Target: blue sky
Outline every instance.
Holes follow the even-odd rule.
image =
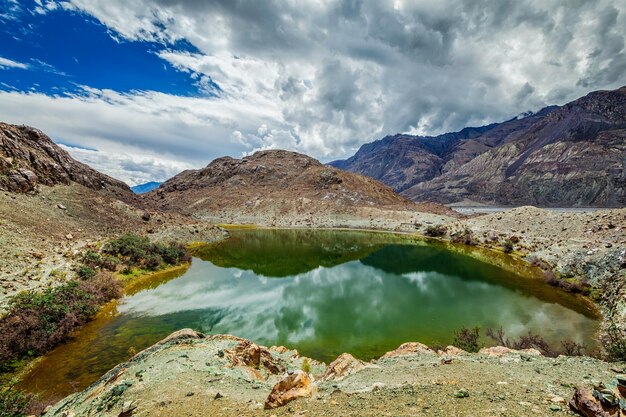
[[[529,110],[571,101],[593,90],[615,88],[626,84],[626,4],[618,0],[573,3],[565,0],[487,0],[483,2],[407,0],[313,0],[260,2],[251,0],[0,0],[0,120],[40,128],[78,159],[131,184],[164,180],[184,169],[201,167],[223,154],[239,157],[259,149],[280,148],[301,151],[325,161],[349,156],[364,143],[398,132],[428,135],[504,120]]]
[[[122,92],[137,90],[153,90],[171,94],[189,96],[199,94],[198,86],[188,73],[181,72],[157,56],[157,52],[169,49],[197,53],[197,49],[187,42],[181,41],[171,45],[154,42],[132,42],[116,36],[108,30],[106,26],[87,14],[76,11],[57,10],[42,14],[35,12],[36,2],[27,0],[19,2],[19,8],[14,11],[11,19],[4,19],[0,31],[1,57],[27,65],[29,69],[11,68],[0,72],[1,89],[6,90],[34,91],[48,94],[81,93],[79,86],[84,85],[100,89],[111,89]],[[16,4],[9,0],[0,0],[4,9]]]

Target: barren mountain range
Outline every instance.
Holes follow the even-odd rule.
[[[620,207],[626,205],[626,87],[611,91],[597,91],[563,106],[547,107],[536,113],[507,121],[476,128],[466,128],[458,132],[432,137],[401,135],[390,136],[362,146],[356,154],[347,160],[335,161],[329,165],[374,177],[415,201],[434,201],[442,203],[473,202],[502,205],[533,205],[549,207],[589,206]]]

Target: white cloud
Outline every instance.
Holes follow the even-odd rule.
[[[138,153],[113,152],[80,148],[75,146],[60,144],[61,147],[70,153],[72,157],[91,166],[91,167],[123,181],[132,186],[152,181],[157,181],[162,182],[186,169],[193,169],[192,165],[181,161],[164,158],[159,156],[149,155]]]
[[[24,69],[28,69],[28,64],[26,64],[14,61],[6,58],[0,57],[0,69],[15,68]]]
[[[525,111],[570,101],[595,89],[615,88],[625,84],[626,62],[626,4],[616,0],[572,3],[558,0],[405,1],[349,0],[259,2],[255,1],[151,0],[69,0],[61,2],[41,2],[46,9],[59,7],[92,15],[109,28],[112,36],[122,40],[168,42],[184,39],[199,49],[198,54],[167,49],[157,55],[194,79],[202,92],[199,97],[180,97],[154,92],[122,93],[85,88],[86,94],[67,97],[48,97],[38,94],[0,93],[0,112],[9,121],[36,125],[57,139],[112,152],[131,149],[198,167],[223,154],[237,156],[257,149],[284,148],[301,151],[326,160],[345,156],[364,143],[395,132],[432,134],[504,120]],[[222,89],[215,92],[212,82]]]

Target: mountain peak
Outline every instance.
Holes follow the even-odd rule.
[[[0,122],[0,190],[22,193],[32,193],[37,191],[39,185],[53,186],[59,184],[69,185],[72,181],[94,190],[107,190],[118,196],[129,196],[131,192],[128,186],[124,183],[99,172],[73,159],[66,151],[62,149],[40,130],[27,126],[19,126]]]

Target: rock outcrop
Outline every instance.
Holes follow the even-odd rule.
[[[415,201],[433,201],[441,203],[465,202],[469,201],[503,205],[533,205],[549,207],[585,206],[620,207],[626,204],[626,87],[611,91],[598,91],[560,107],[548,107],[535,114],[480,128],[466,128],[459,132],[432,137],[398,135],[365,145],[351,159],[330,163],[340,168],[369,175],[380,180]]]
[[[130,188],[124,183],[99,172],[82,163],[75,160],[41,131],[27,126],[17,126],[4,123],[0,123],[0,190],[22,193],[29,193],[36,192],[39,185],[53,186],[59,184],[67,185],[74,182],[96,191],[105,190],[119,198],[130,199],[132,195]]]

